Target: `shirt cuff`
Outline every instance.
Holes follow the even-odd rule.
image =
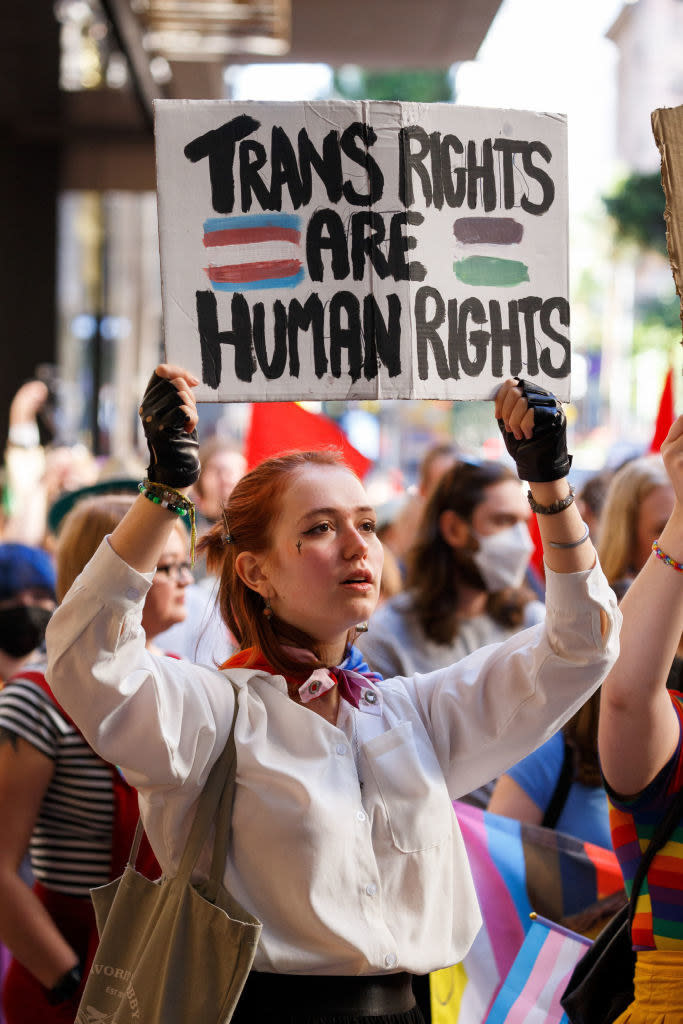
[[[108,536],[105,537],[78,579],[78,584],[95,593],[104,605],[117,608],[126,613],[143,602],[154,578],[154,573],[140,573],[125,562],[111,547]]]
[[[575,616],[577,605],[581,606],[587,595],[601,607],[608,609],[616,609],[617,603],[616,598],[607,581],[598,560],[591,569],[570,573],[559,573],[545,566],[546,593],[546,605],[550,605],[556,615]]]

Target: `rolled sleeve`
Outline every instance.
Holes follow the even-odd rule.
[[[466,794],[498,776],[539,746],[559,729],[602,683],[618,656],[621,613],[598,563],[593,569],[572,575],[548,572],[546,621],[518,633],[504,642],[484,647],[449,668],[403,681],[417,705],[433,738],[435,750],[453,798]],[[601,611],[606,619],[603,637]]]
[[[106,538],[52,617],[47,631],[48,681],[57,698],[91,745],[103,758],[120,766],[134,787],[178,786],[191,777],[204,778],[227,737],[234,697],[232,688],[217,670],[150,653],[145,647],[146,637],[141,625],[142,607],[154,574],[139,574],[113,551]]]

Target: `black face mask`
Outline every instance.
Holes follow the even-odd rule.
[[[42,645],[47,625],[52,613],[48,609],[35,605],[26,605],[20,604],[0,609],[0,649],[11,657],[23,657]]]

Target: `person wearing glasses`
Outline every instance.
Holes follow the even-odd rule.
[[[73,1024],[83,981],[96,948],[98,937],[89,891],[119,876],[125,864],[138,817],[137,795],[116,767],[99,757],[55,698],[46,681],[44,660],[18,672],[0,694],[0,820],[3,824],[0,845],[0,939],[14,955],[3,984],[2,1000],[6,1024]],[[66,516],[60,529],[57,551],[57,598],[61,600],[99,545],[132,508],[134,498],[125,494],[82,498]],[[160,554],[156,575],[141,612],[147,650],[162,653],[154,643],[156,635],[184,618],[184,591],[192,579],[189,561],[189,534],[178,518]],[[138,869],[153,879],[160,871],[146,841]],[[35,882],[31,888],[17,869],[28,849]]]

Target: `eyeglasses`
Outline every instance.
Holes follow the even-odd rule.
[[[157,566],[157,572],[163,573],[171,579],[178,580],[184,575],[193,575],[192,570],[192,564],[188,561],[182,562],[172,562],[165,564],[161,564]]]

